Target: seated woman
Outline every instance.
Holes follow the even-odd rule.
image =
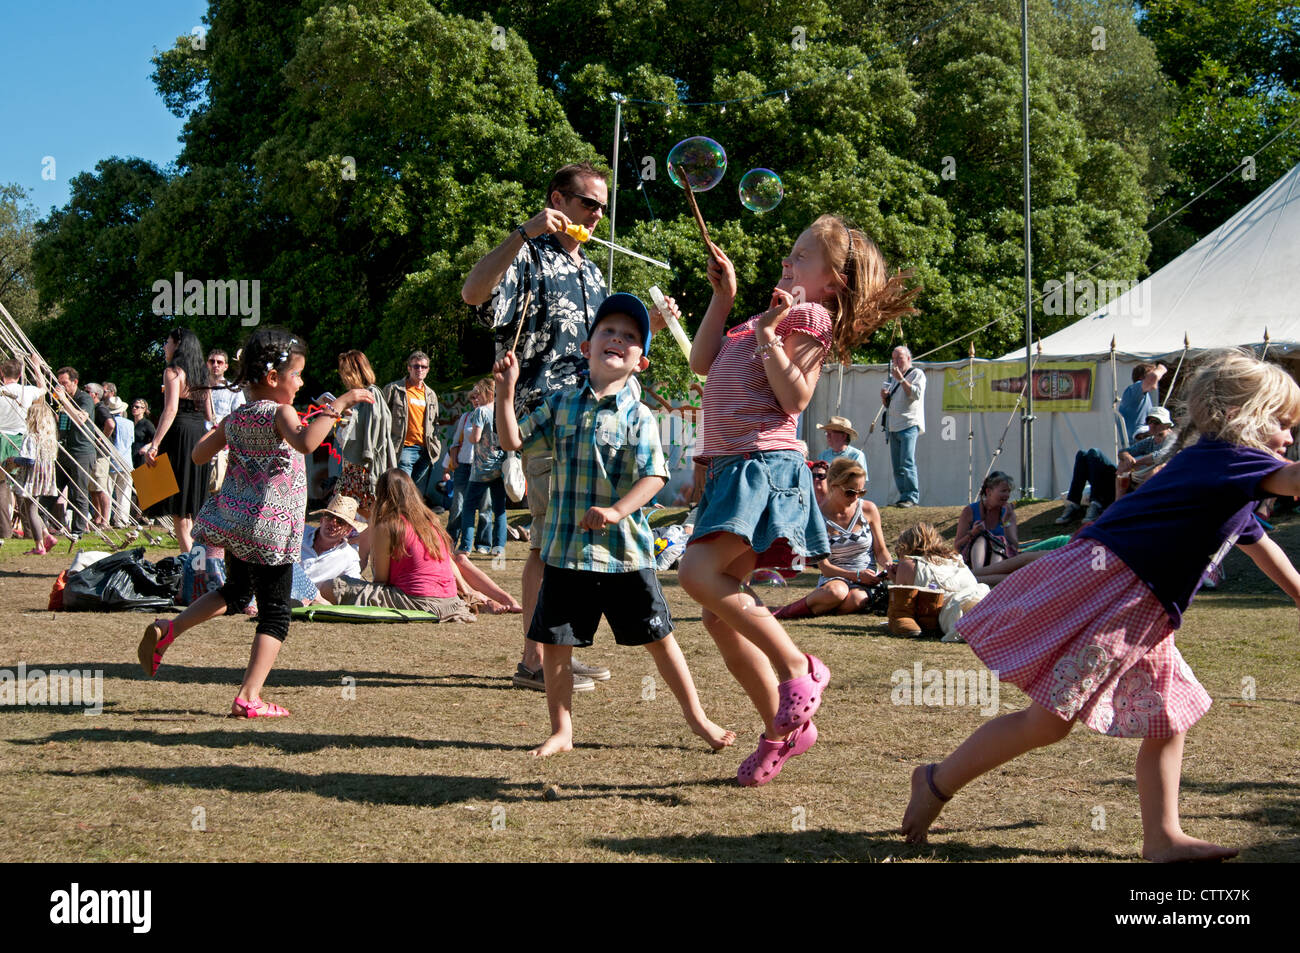
[[[900,586],[913,586],[923,590],[940,590],[946,594],[938,615],[938,625],[944,634],[942,640],[946,642],[962,641],[956,630],[956,624],[964,612],[974,607],[990,590],[988,585],[979,581],[954,550],[944,540],[932,524],[922,522],[904,531],[899,537],[897,547],[899,560],[889,573],[891,583]]]
[[[884,579],[890,556],[884,544],[879,509],[864,498],[866,470],[852,458],[842,457],[831,463],[827,479],[828,488],[820,509],[827,527],[831,550],[830,557],[822,561],[818,588],[805,597],[778,609],[773,614],[778,618],[786,619],[831,613],[848,614],[861,611],[869,599],[869,589]]]
[[[978,570],[1016,555],[1019,551],[1018,532],[1014,508],[1008,503],[1014,483],[1013,478],[1004,472],[994,471],[988,475],[982,483],[978,499],[962,510],[959,519],[955,544],[957,550],[973,570]]]
[[[339,604],[375,605],[437,613],[440,621],[475,621],[476,606],[489,601],[466,583],[453,559],[453,545],[436,516],[427,508],[411,477],[398,467],[382,472],[376,483],[370,559],[373,583],[344,576],[318,587],[325,600]]]

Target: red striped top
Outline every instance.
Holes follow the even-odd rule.
[[[703,458],[756,451],[802,450],[797,441],[796,415],[788,414],[781,408],[768,380],[762,356],[756,356],[755,317],[727,332],[721,349],[708,372],[695,456]],[[792,308],[778,326],[777,333],[784,341],[794,334],[806,334],[822,345],[824,358],[831,346],[832,320],[830,312],[820,304],[805,303]]]

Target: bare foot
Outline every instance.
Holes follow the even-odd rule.
[[[926,765],[915,769],[911,777],[911,797],[904,816],[901,831],[908,843],[923,844],[927,842],[928,830],[941,811],[945,803],[934,796],[926,779]]]
[[[1145,841],[1142,855],[1145,860],[1158,863],[1219,861],[1237,856],[1238,850],[1190,837],[1179,831],[1172,837],[1159,836]]]
[[[544,744],[530,751],[531,755],[539,758],[549,756],[553,754],[572,750],[571,734],[556,733],[551,735]]]
[[[706,718],[697,723],[690,723],[691,730],[706,741],[715,752],[734,744],[736,737],[735,732],[721,727]]]

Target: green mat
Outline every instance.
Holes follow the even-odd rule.
[[[439,622],[441,617],[436,613],[418,610],[407,610],[377,606],[345,605],[312,605],[295,607],[290,611],[293,618],[306,621],[369,623],[392,622]]]

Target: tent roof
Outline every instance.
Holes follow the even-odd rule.
[[[1161,356],[1182,352],[1185,333],[1192,349],[1262,344],[1266,327],[1270,338],[1270,351],[1300,351],[1300,304],[1294,288],[1300,273],[1300,168],[1298,164],[1211,234],[1146,279],[1095,312],[1041,341],[1044,357],[1107,355],[1113,335],[1117,351],[1131,355]],[[1005,357],[1024,357],[1023,347]]]

